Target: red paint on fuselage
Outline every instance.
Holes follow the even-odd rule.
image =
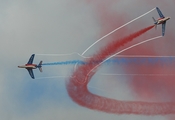
[[[170,19],[170,17],[167,17],[163,18],[159,18],[157,21],[157,25],[165,23],[166,21]]]
[[[38,66],[35,64],[24,64],[27,66]]]

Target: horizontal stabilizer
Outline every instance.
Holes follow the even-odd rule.
[[[40,61],[40,64],[39,62],[38,67],[41,73],[43,71],[42,68],[42,61]]]
[[[40,72],[44,71],[42,69],[42,67],[39,68]]]
[[[153,16],[152,18],[155,24],[157,23],[157,22]]]

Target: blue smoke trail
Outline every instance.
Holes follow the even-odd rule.
[[[158,58],[154,57],[155,58],[115,58],[108,60],[105,62],[103,63],[106,64],[111,64],[115,63],[120,64],[152,64],[150,65],[158,64],[162,64],[160,65],[167,64],[171,64],[175,63],[175,58],[173,57]],[[103,61],[96,61],[89,63],[79,60],[73,60],[71,61],[65,61],[57,62],[45,63],[41,64],[44,66],[44,65],[46,66],[51,65],[49,66],[54,65],[73,65],[77,64],[82,65],[94,64],[98,64]]]
[[[81,64],[85,64],[85,62],[78,60],[74,60],[72,61],[68,61],[58,62],[44,63],[41,65],[72,65],[70,64],[75,65],[76,63]]]

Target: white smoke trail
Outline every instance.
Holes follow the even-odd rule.
[[[143,14],[138,17],[134,19],[119,27],[107,34],[102,37],[95,42],[86,49],[81,55],[84,55],[90,48],[103,39],[107,37],[118,30],[122,28],[135,21],[148,14],[157,8],[153,8],[153,9],[149,11],[144,14]]]
[[[156,36],[158,37],[151,38],[138,43],[124,49],[110,56],[100,63],[90,70],[85,79],[86,82],[87,77],[90,73],[91,72],[105,62],[115,56],[125,51],[135,47],[139,45],[143,44],[147,42],[152,41],[156,39],[163,37],[161,36]]]
[[[74,77],[69,75],[65,76],[67,75],[63,76],[59,75],[61,76],[56,76],[44,77],[35,78],[36,80],[39,79],[45,79],[58,78],[68,78],[72,77],[72,78]]]
[[[88,76],[90,72],[91,72],[96,68],[105,62],[113,57],[118,56],[116,55],[120,56],[121,57],[125,56],[126,58],[126,56],[129,57],[135,57],[131,55],[119,55],[117,54],[119,54],[125,51],[135,47],[137,46],[156,39],[163,37],[161,36],[156,36],[158,37],[151,38],[138,43],[124,49],[112,55],[100,63],[92,69],[91,69],[87,75]],[[44,79],[53,78],[66,77],[64,78],[69,77],[76,77],[74,76],[69,75],[65,76],[55,76],[47,77],[35,78],[38,79]],[[121,74],[112,74],[98,73],[101,75],[123,75]],[[58,54],[36,54],[39,55],[60,55]],[[156,56],[134,56],[137,57],[158,57]],[[159,75],[157,74],[144,74],[147,75]],[[71,54],[66,54],[69,55],[76,54],[78,53],[73,53]],[[157,56],[160,57],[169,57],[167,56]],[[131,74],[134,75],[142,75],[140,74]],[[169,56],[171,57],[175,57],[175,56]],[[170,75],[168,74],[163,74],[166,75]],[[130,74],[126,74],[124,75],[128,75]],[[75,66],[74,69],[75,71]],[[85,81],[87,78],[86,76],[86,78]],[[62,55],[64,55],[63,53]]]
[[[71,52],[73,53],[60,54],[35,54],[35,55],[48,56],[66,56],[77,55],[83,58],[91,58],[89,57],[84,56],[77,52]]]
[[[90,48],[103,39],[107,37],[118,30],[133,22],[148,14],[157,8],[153,8],[153,9],[145,13],[134,19],[119,27],[107,34],[102,37],[95,42],[91,45],[81,54],[77,52],[75,52],[64,54],[35,54],[35,55],[50,56],[68,56],[76,54],[77,55],[83,58],[91,58],[89,57],[84,56],[84,55]],[[125,51],[138,45],[142,44],[146,42],[150,41],[150,38],[149,40],[145,40],[145,42],[144,41],[142,42],[129,47],[111,56],[102,62],[98,65],[93,68],[88,74],[88,76],[90,72],[100,65],[114,56],[117,56],[115,55],[121,56],[123,55],[117,55],[120,53]],[[67,75],[69,76],[55,76],[49,77],[35,78],[38,79],[46,79],[51,78],[66,77],[73,77],[75,76],[71,76]],[[163,36],[161,36],[153,38],[154,39],[162,37]],[[75,69],[77,64],[76,63],[74,68]],[[106,74],[101,74],[104,75],[108,75]],[[131,57],[131,56],[129,56],[127,57]],[[132,56],[132,58],[133,57],[135,56]]]
[[[109,33],[105,35],[99,39],[91,45],[81,54],[77,52],[74,52],[66,54],[34,54],[37,55],[42,55],[46,56],[44,55],[49,56],[64,56],[76,54],[84,58],[89,58],[91,57],[87,57],[83,55],[92,47],[97,43],[103,39],[107,37],[118,30],[122,28],[135,21],[141,18],[142,17],[143,17],[151,12],[157,8],[153,8],[153,9],[145,13],[134,19],[119,27],[115,29]]]

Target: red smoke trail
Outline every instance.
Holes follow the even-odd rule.
[[[150,26],[146,28],[139,31],[124,38],[118,41],[114,41],[110,43],[106,46],[98,53],[93,56],[93,57],[86,61],[89,63],[93,63],[93,61],[102,61],[109,57],[111,55],[115,53],[117,49],[118,49],[127,43],[131,41],[135,38],[136,38],[149,30],[155,26]],[[78,73],[76,74],[80,74],[80,72],[78,71],[80,71],[85,74],[84,75],[88,76],[86,75],[97,65],[91,64],[93,65],[83,66],[81,68],[81,65],[79,69],[81,69],[81,70],[77,70]],[[75,79],[80,83],[89,82],[84,80],[87,80],[84,78],[85,79],[79,78]]]
[[[122,101],[111,99],[105,97],[99,96],[89,92],[87,88],[87,85],[90,80],[95,73],[96,72],[92,73],[88,76],[88,78],[86,82],[85,79],[90,70],[96,66],[92,64],[90,65],[83,65],[79,66],[75,72],[73,74],[74,77],[69,79],[69,80],[66,86],[69,95],[72,99],[75,102],[80,105],[88,108],[105,112],[109,113],[120,114],[138,114],[151,115],[164,114],[168,114],[175,113],[175,103],[170,102],[162,103],[156,103],[142,102],[136,101],[138,102],[126,101]],[[151,26],[149,27],[141,30],[129,36],[124,38],[119,41],[115,41],[106,46],[103,50],[96,54],[89,60],[86,61],[91,62],[92,62],[99,59],[105,60],[110,55],[115,53],[119,48],[120,47],[138,37],[154,27],[155,26]],[[85,84],[80,84],[83,83]]]

